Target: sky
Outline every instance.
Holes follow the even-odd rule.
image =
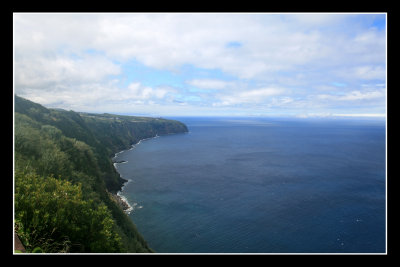
[[[386,117],[386,13],[13,13],[14,93],[47,107],[86,112],[155,116],[284,116],[305,118],[310,117]]]

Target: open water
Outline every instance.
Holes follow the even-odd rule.
[[[118,154],[116,159],[128,162],[115,165],[121,176],[129,181],[123,188],[122,194],[133,207],[130,216],[150,246],[158,253],[386,253],[386,146],[385,121],[353,120],[341,120],[241,118],[177,118],[188,126],[190,133],[163,136],[141,142],[132,149]]]

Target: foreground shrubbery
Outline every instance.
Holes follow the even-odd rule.
[[[27,251],[35,252],[34,249],[40,247],[43,252],[121,252],[122,250],[121,238],[116,232],[116,227],[110,212],[104,204],[97,205],[91,201],[85,201],[82,196],[82,189],[81,184],[73,184],[68,181],[54,178],[53,176],[43,177],[31,172],[27,173],[17,171],[15,175],[15,218],[18,235],[26,247]]]

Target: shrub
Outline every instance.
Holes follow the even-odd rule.
[[[34,248],[39,247],[45,252],[119,252],[121,249],[121,239],[115,230],[115,224],[107,207],[103,204],[94,204],[93,201],[85,201],[82,197],[81,184],[73,185],[69,181],[57,179],[51,176],[47,177],[41,177],[34,173],[25,173],[17,171],[15,177],[15,219],[17,223],[17,231],[26,247],[27,251],[33,251]]]

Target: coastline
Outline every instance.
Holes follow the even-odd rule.
[[[109,192],[109,194],[112,200],[117,203],[120,208],[127,214],[129,215],[133,208],[129,203],[126,198],[118,194],[120,193],[114,194]]]
[[[141,139],[137,142],[131,145],[130,149],[125,149],[115,153],[113,157],[111,159],[113,163],[114,168],[116,171],[125,182],[122,184],[120,190],[118,190],[116,194],[113,193],[109,193],[111,198],[118,204],[125,213],[129,215],[133,210],[143,208],[143,206],[138,205],[137,207],[138,203],[133,203],[133,205],[130,204],[126,197],[122,195],[123,191],[123,189],[128,183],[132,181],[131,179],[126,180],[120,175],[117,168],[117,164],[123,164],[128,162],[129,161],[122,160],[118,161],[116,160],[119,154],[123,153],[123,152],[132,150],[133,149],[143,141],[144,141],[160,137],[160,135],[156,134],[155,136]],[[169,134],[164,134],[166,135],[177,134],[179,133],[167,133]],[[188,131],[186,132],[182,132],[185,133],[189,133]]]
[[[129,201],[122,195],[121,194],[123,190],[123,187],[127,186],[125,185],[132,181],[132,180],[129,179],[128,181],[124,183],[120,191],[117,192],[117,194],[112,194],[113,199],[117,202],[118,205],[122,208],[125,213],[129,215],[133,210],[135,205],[130,205]]]
[[[126,197],[122,195],[123,191],[123,189],[128,183],[132,181],[131,179],[127,179],[122,185],[120,189],[116,194],[110,193],[111,198],[120,206],[125,213],[129,215],[135,208],[138,205],[135,202],[132,206],[129,202]],[[132,146],[128,149],[123,150],[116,153],[112,159],[115,170],[119,173],[117,168],[117,164],[121,164],[129,162],[124,160],[119,161],[115,161],[115,160],[118,156],[120,154],[126,151],[129,151],[133,149],[143,141],[149,140],[151,139],[160,137],[157,133],[156,136],[147,138],[141,139],[136,143],[131,145]],[[138,208],[142,208],[142,206],[138,206]]]

